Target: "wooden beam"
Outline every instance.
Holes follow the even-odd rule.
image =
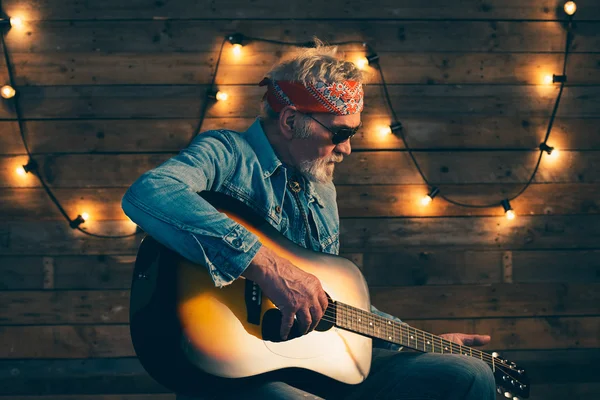
[[[142,85],[163,84],[211,84],[215,61],[218,56],[216,52],[109,53],[109,54],[89,52],[55,53],[15,53],[12,59],[15,66],[15,79],[18,86],[29,85],[43,86],[52,85],[90,85],[137,84]],[[387,84],[516,84],[539,85],[544,83],[545,76],[562,70],[564,55],[560,53],[551,54],[523,53],[462,53],[414,52],[408,57],[403,52],[379,52],[380,61]],[[250,46],[244,49],[244,55],[241,59],[232,55],[228,47],[222,56],[216,81],[217,85],[239,85],[260,82],[266,70],[265,66],[274,64],[293,50],[292,46],[282,52],[265,51],[257,52]],[[569,55],[568,83],[572,85],[583,84],[600,84],[600,72],[596,66],[600,59],[600,54],[581,53]],[[343,59],[353,62],[364,56],[364,52],[349,51],[339,55]],[[380,83],[378,75],[374,73],[368,83]],[[7,72],[2,64],[0,71],[4,76]]]
[[[35,87],[25,86],[20,88],[23,115],[30,119],[47,119],[152,118],[198,118],[198,112],[206,101],[207,85],[135,85],[93,86],[49,86]],[[513,118],[550,117],[559,89],[556,85],[527,86],[511,85],[415,85],[389,85],[388,90],[393,107],[400,119],[417,115],[442,117],[457,116],[507,116]],[[260,100],[266,90],[256,85],[230,85],[220,87],[230,95],[227,101],[211,102],[206,114],[208,118],[240,117],[253,118],[260,113]],[[596,102],[599,96],[596,86],[565,86],[556,116],[574,118],[587,117],[594,118],[598,116]],[[389,121],[389,112],[380,85],[366,85],[365,90],[365,109],[363,115]],[[1,110],[1,118],[15,118],[15,114],[7,108]]]
[[[361,44],[366,40],[379,52],[399,51],[411,54],[423,52],[492,52],[496,53],[523,52],[545,53],[550,52],[563,53],[565,45],[565,28],[555,21],[528,21],[524,18],[514,21],[468,20],[464,21],[432,20],[405,21],[409,14],[402,14],[402,20],[364,20],[360,22],[327,18],[323,20],[299,20],[295,16],[293,24],[277,20],[245,20],[241,19],[225,20],[205,19],[200,23],[196,20],[141,20],[124,22],[119,20],[51,21],[30,21],[25,18],[22,29],[14,29],[7,33],[7,45],[12,53],[29,52],[69,53],[78,52],[101,53],[210,52],[218,51],[225,35],[239,32],[251,37],[285,40],[291,42],[305,42],[311,40],[313,35],[330,42],[358,41],[356,45],[343,47],[344,51],[364,51]],[[573,53],[596,52],[599,47],[598,26],[595,21],[586,22],[579,19],[586,12],[581,10],[576,16],[577,29],[571,49]],[[254,42],[243,48],[243,52],[266,52],[287,51],[291,47],[260,42]],[[464,12],[461,8],[453,4],[456,12]],[[225,49],[230,52],[229,44]]]
[[[439,197],[427,207],[421,207],[420,200],[429,191],[425,185],[338,185],[337,189],[339,210],[341,218],[358,217],[395,217],[504,216],[504,211],[500,206],[493,208],[466,208],[452,205]],[[551,215],[596,214],[600,213],[600,204],[596,201],[600,196],[600,186],[596,184],[573,183],[559,184],[533,184],[517,199],[510,203],[519,215]],[[122,187],[100,188],[54,189],[53,193],[67,212],[75,214],[87,211],[96,221],[128,219],[121,207],[121,199],[127,189]],[[43,189],[35,188],[9,188],[0,191],[0,203],[4,205],[0,212],[0,219],[18,221],[65,220]],[[442,193],[452,199],[469,204],[481,204],[505,198],[519,191],[523,186],[514,184],[476,185],[444,185],[440,187]]]
[[[106,19],[150,19],[158,17],[177,19],[292,19],[299,20],[316,18],[321,19],[341,18],[347,20],[358,18],[381,19],[397,18],[410,19],[530,19],[551,20],[565,18],[561,7],[552,3],[545,3],[533,0],[523,0],[518,7],[511,2],[499,0],[489,0],[483,5],[475,0],[460,0],[451,4],[440,0],[432,1],[425,6],[405,0],[378,3],[376,8],[358,0],[348,1],[342,9],[331,3],[324,3],[320,6],[309,10],[296,4],[287,4],[273,3],[267,0],[258,0],[249,5],[243,2],[236,3],[234,7],[229,3],[215,3],[211,8],[197,2],[185,3],[176,2],[144,3],[129,7],[122,7],[122,3],[116,0],[104,0],[102,9],[74,0],[31,0],[25,3],[14,0],[5,0],[5,8],[8,14],[22,13],[31,19],[53,20]],[[579,0],[577,3],[581,9],[577,14],[577,19],[590,20],[600,19],[600,9],[594,1]]]
[[[600,328],[600,317],[546,317],[542,318],[504,318],[484,319],[404,320],[412,326],[436,334],[447,332],[460,332],[489,334],[493,337],[491,343],[483,348],[496,350],[521,349],[593,349],[600,346],[600,339],[596,334]],[[0,358],[23,359],[68,358],[96,358],[129,357],[135,355],[130,336],[128,325],[65,325],[31,326],[5,326],[0,329],[0,339],[4,345],[0,350]]]
[[[32,152],[36,153],[145,152],[177,152],[188,145],[197,126],[198,119],[155,119],[99,120],[80,119],[76,120],[51,120],[41,121],[29,120],[25,122],[27,142]],[[402,119],[405,137],[411,148],[421,150],[484,149],[513,150],[536,149],[544,139],[548,124],[548,118],[533,117],[473,116],[466,115],[444,116],[427,115],[423,116],[408,116]],[[561,149],[580,150],[600,150],[600,126],[596,119],[574,118],[557,118],[554,122],[549,144]],[[397,150],[406,148],[398,135],[381,135],[379,130],[392,122],[389,117],[366,116],[362,118],[365,128],[351,139],[352,150]],[[15,121],[0,121],[0,155],[25,154],[23,144]],[[242,118],[206,118],[201,130],[229,129],[244,133],[256,119],[252,117]]]
[[[495,284],[491,285],[478,285],[402,287],[375,287],[371,289],[371,302],[380,309],[404,319],[464,318],[554,316],[571,316],[600,314],[600,284]],[[89,291],[75,290],[48,290],[46,291],[0,291],[0,310],[2,314],[0,325],[82,324],[112,324],[129,322],[129,290],[93,290]]]
[[[442,152],[415,153],[419,166],[431,185],[470,184],[523,184],[529,181],[539,156],[539,152],[501,152],[472,151],[464,153]],[[128,187],[144,173],[161,165],[175,154],[65,154],[34,157],[46,182],[53,187],[83,188],[104,187]],[[336,168],[334,182],[338,185],[423,185],[424,181],[416,170],[408,153],[403,151],[373,152],[354,153]],[[600,151],[563,151],[557,160],[543,159],[534,180],[535,183],[600,183],[600,176],[596,172],[600,165]],[[18,167],[27,164],[28,156],[0,156],[0,187],[42,187],[38,179],[30,173],[22,176],[15,172]],[[502,198],[494,199],[499,203]]]

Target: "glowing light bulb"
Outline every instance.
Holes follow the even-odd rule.
[[[543,83],[547,85],[551,85],[553,82],[553,78],[551,74],[549,75],[545,75],[543,81]]]
[[[14,97],[16,92],[13,87],[9,85],[4,85],[0,90],[0,94],[3,98],[8,99]]]
[[[228,98],[228,94],[224,92],[220,91],[218,91],[216,95],[216,99],[220,101],[226,101]]]
[[[516,215],[510,204],[508,199],[505,199],[501,201],[501,204],[505,212],[506,217],[509,221],[510,220],[514,219]]]
[[[369,62],[367,58],[368,57],[362,57],[358,59],[355,64],[356,64],[359,69],[364,69],[368,66]]]
[[[235,56],[237,56],[241,55],[242,50],[242,46],[243,45],[235,43],[237,44],[233,44],[232,51]]]
[[[89,214],[85,212],[81,214],[81,216],[85,222],[86,221],[89,219]]]
[[[429,193],[421,199],[421,204],[424,206],[426,206],[430,204],[435,197],[439,192],[439,188],[435,187],[433,187]]]
[[[25,169],[21,166],[20,166],[16,168],[16,173],[21,176],[25,176],[26,174],[26,173]]]
[[[380,136],[384,137],[392,133],[391,127],[389,126],[384,126],[386,127],[381,127],[379,130]]]
[[[17,17],[11,17],[10,19],[10,23],[11,27],[17,28],[21,28],[23,26],[23,22],[21,18]]]
[[[576,12],[577,8],[576,3],[573,1],[567,1],[564,6],[564,10],[567,15],[571,16]]]
[[[554,159],[558,158],[559,152],[559,150],[555,148],[554,148],[549,155],[550,158]]]

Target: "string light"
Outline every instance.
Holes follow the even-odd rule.
[[[565,75],[557,75],[553,74],[552,77],[552,81],[553,83],[557,83],[566,82],[567,80],[567,76]]]
[[[553,148],[555,147],[550,146],[545,143],[541,143],[539,147],[541,151],[543,151],[553,158],[556,158],[558,154],[558,149]]]
[[[14,88],[12,86],[8,85],[5,85],[0,88],[0,94],[3,98],[8,99],[9,99],[15,96],[16,92]]]
[[[398,120],[390,101],[386,83],[383,76],[383,72],[379,66],[379,55],[370,48],[366,42],[362,42],[363,47],[368,49],[367,55],[357,60],[356,65],[362,69],[369,65],[377,66],[381,75],[382,84],[386,94],[388,105],[396,123],[380,129],[382,135],[399,132],[407,150],[423,179],[428,182],[420,169],[403,135],[403,126]],[[237,33],[225,37],[219,55],[213,76],[213,87],[219,66],[219,62],[226,40],[232,44],[232,52],[236,55],[241,55],[244,40],[253,40],[286,45],[306,46],[313,43],[289,43],[273,40],[247,37],[241,34]],[[70,220],[39,174],[36,174],[49,195],[63,214],[69,221],[70,226],[92,236],[103,238],[123,238],[136,235],[110,236],[96,235],[79,229],[80,225],[90,218],[88,213],[82,213],[74,220]],[[220,101],[225,101],[229,98],[226,92],[209,89],[207,97]],[[565,83],[567,78],[563,70],[563,75],[547,75],[544,79],[544,83]],[[500,202],[504,209],[507,219],[513,220],[516,215],[507,198]],[[23,175],[37,168],[37,163],[31,158],[27,165],[17,168],[17,174]],[[429,205],[440,191],[437,187],[433,187],[427,196],[420,199],[423,205]],[[0,94],[5,98],[11,98],[15,96],[16,92],[12,86],[6,85],[0,88]],[[0,18],[0,25],[21,26],[22,20],[16,17],[8,20]],[[571,16],[575,13],[577,6],[572,0],[563,5],[565,12]],[[476,205],[462,204],[440,195],[444,199],[452,204],[465,207],[483,208],[491,207],[491,205]],[[555,157],[558,151],[544,142],[540,145],[540,149]],[[206,107],[201,113],[198,131],[199,131],[206,112]],[[569,31],[567,37],[567,44],[565,54],[565,68],[569,45]],[[6,46],[3,46],[7,65],[10,64]],[[343,43],[332,43],[331,45],[351,44],[357,42],[345,42]],[[132,224],[136,225],[136,234],[141,231],[134,222],[129,219]],[[11,68],[7,68],[12,82]],[[17,117],[20,122],[21,118],[17,110]],[[521,191],[519,195],[527,188],[528,184]],[[533,173],[532,178],[537,171],[537,166]],[[557,106],[560,98],[560,93],[557,100]],[[549,128],[546,141],[550,132]]]
[[[16,168],[16,173],[19,175],[23,176],[32,171],[37,169],[38,165],[36,161],[32,159],[30,159],[27,164]]]
[[[390,126],[381,127],[379,130],[381,136],[385,136],[395,132],[397,132],[403,129],[402,123],[398,123]]]
[[[220,91],[209,91],[208,96],[211,100],[212,99],[219,101],[225,101],[228,99],[228,95],[226,92]]]
[[[421,199],[421,204],[424,206],[426,206],[430,204],[438,193],[439,193],[439,188],[435,187],[429,192],[429,194],[425,196]]]
[[[13,17],[9,19],[9,20],[11,27],[17,28],[21,28],[23,26],[23,22],[21,18],[17,17]]]
[[[501,201],[501,205],[503,206],[505,213],[506,217],[508,220],[512,220],[514,219],[516,215],[509,202],[508,199],[505,199]]]
[[[232,51],[235,56],[237,56],[241,55],[241,53],[243,45],[244,35],[237,33],[235,34],[229,35],[227,39],[232,45]]]
[[[574,15],[577,9],[576,3],[573,1],[569,1],[565,3],[564,8],[565,13],[570,16]]]
[[[78,215],[75,220],[70,221],[70,224],[69,224],[72,229],[75,229],[79,227],[79,225],[83,224],[85,221],[85,220],[82,215]]]

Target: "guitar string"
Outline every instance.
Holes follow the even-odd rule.
[[[496,357],[494,357],[482,351],[476,350],[476,352],[480,353],[485,356],[487,356],[487,360],[481,359],[489,364],[493,365],[493,367],[505,372],[505,374],[515,381],[515,383],[524,384],[519,379],[519,378],[507,373],[507,371],[516,372],[511,366],[507,364],[502,360]],[[325,317],[325,316],[321,319],[335,324],[337,322],[335,318],[333,319]],[[448,341],[444,339],[440,338],[441,340],[452,344],[452,347],[456,348],[456,346],[468,347],[469,346],[464,346]],[[455,352],[450,352],[446,354],[448,354],[469,356],[470,355],[460,353],[459,351]],[[420,351],[418,347],[412,347],[409,345],[402,345],[404,346],[412,348],[418,351]],[[411,328],[417,331],[416,328]],[[422,351],[427,352],[426,349]],[[471,357],[476,358],[478,357],[471,356]],[[428,333],[424,331],[420,332]]]
[[[407,325],[400,325],[399,323],[371,313],[361,309],[342,303],[343,307],[346,307],[348,311],[357,313],[356,317],[362,316],[366,318],[373,318],[373,322],[378,322],[389,321],[393,323],[392,330],[393,336],[395,329],[399,330],[401,340],[405,332],[408,344],[409,342],[409,333],[418,337],[420,331],[424,336],[429,334],[434,353],[435,351],[435,338],[439,339],[440,350],[447,350],[449,345],[451,354],[470,355],[464,353],[464,349],[468,349],[471,357],[473,350],[481,355],[481,357],[475,357],[485,361],[494,365],[501,365],[510,368],[504,361],[487,353],[470,347],[465,345],[461,345],[447,340],[435,335]],[[335,324],[337,322],[336,317],[337,303],[331,303],[324,314],[322,319]],[[387,331],[389,324],[384,324]],[[380,338],[385,340],[383,337]]]
[[[451,349],[450,351],[453,355],[454,353],[463,354],[464,348],[468,349],[471,354],[473,350],[481,355],[480,359],[486,358],[491,363],[493,359],[494,364],[501,362],[501,360],[486,353],[465,345],[461,345],[447,340],[440,337],[424,331],[422,331],[408,325],[400,325],[399,323],[354,307],[342,303],[344,307],[348,308],[350,312],[355,312],[357,317],[362,316],[368,319],[372,318],[374,322],[383,322],[386,327],[390,325],[385,323],[389,321],[393,323],[392,328],[392,334],[395,328],[399,329],[401,334],[404,329],[407,334],[407,340],[409,338],[408,334],[411,333],[418,336],[420,331],[424,336],[429,335],[435,349],[435,338],[440,338],[440,348],[448,349],[449,345]],[[335,315],[327,314],[327,311],[337,309],[337,303],[332,303],[324,315],[335,318]],[[327,321],[331,323],[336,321]]]

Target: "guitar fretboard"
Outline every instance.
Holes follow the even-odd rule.
[[[336,326],[359,334],[393,343],[419,351],[446,354],[459,354],[478,358],[495,367],[496,360],[489,354],[467,346],[457,344],[432,334],[386,318],[340,302],[335,302],[333,306],[336,310]]]

